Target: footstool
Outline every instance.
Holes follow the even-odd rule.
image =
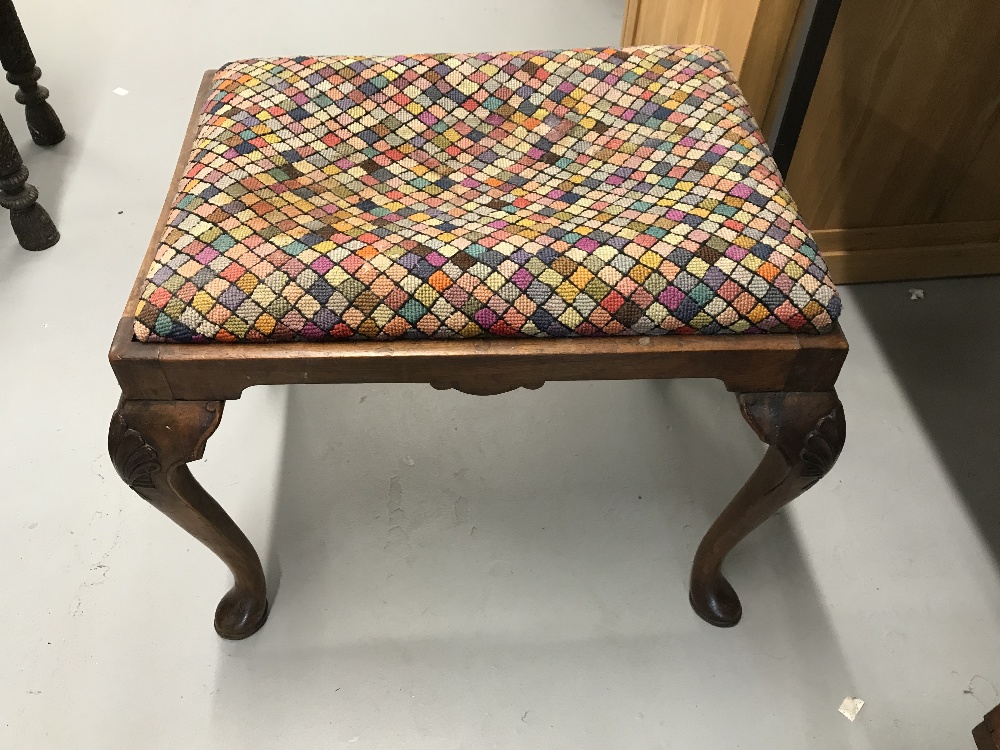
[[[188,470],[220,422],[224,404],[256,385],[320,383],[422,383],[481,396],[540,386],[548,380],[718,378],[737,396],[743,415],[769,448],[755,472],[707,533],[695,556],[689,594],[694,611],[714,626],[732,626],[741,619],[741,603],[720,569],[727,554],[744,536],[830,471],[844,444],[845,418],[834,388],[848,345],[836,322],[841,303],[822,260],[785,187],[724,55],[713,47],[661,47],[382,57],[307,57],[240,60],[205,75],[170,192],[111,347],[110,360],[123,392],[109,432],[109,452],[118,473],[130,487],[215,552],[236,579],[216,609],[215,628],[223,638],[245,638],[262,626],[269,612],[261,563],[249,540]]]

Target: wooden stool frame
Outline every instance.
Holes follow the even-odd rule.
[[[313,343],[208,344],[142,343],[133,339],[133,316],[147,269],[154,257],[181,173],[187,164],[201,107],[211,82],[212,71],[205,74],[165,204],[111,346],[110,360],[123,394],[110,424],[109,453],[120,476],[137,493],[210,548],[231,570],[235,583],[218,605],[214,624],[219,635],[230,640],[248,637],[263,625],[268,613],[264,573],[256,550],[235,523],[193,477],[186,464],[202,457],[207,441],[220,422],[225,401],[238,399],[247,387],[272,384],[423,383],[476,395],[492,395],[520,388],[539,388],[545,381],[717,378],[736,394],[743,414],[768,449],[757,469],[707,533],[695,555],[689,597],[694,610],[709,623],[722,627],[735,625],[743,614],[739,598],[720,570],[727,554],[746,535],[827,473],[840,455],[845,436],[844,414],[834,387],[849,347],[839,327],[829,334],[697,335],[632,336],[607,338],[356,341]]]

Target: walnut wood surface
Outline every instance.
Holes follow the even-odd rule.
[[[973,737],[976,744],[977,750],[1000,750],[1000,706],[997,706],[985,715],[983,721],[972,730]]]
[[[109,448],[117,470],[131,487],[216,552],[231,569],[236,582],[217,610],[216,629],[226,638],[244,638],[259,628],[267,614],[264,578],[257,555],[241,531],[189,473],[185,464],[198,458],[221,416],[222,403],[254,385],[322,383],[427,383],[438,389],[453,388],[480,396],[522,388],[539,388],[545,381],[666,378],[717,378],[739,394],[747,418],[770,447],[758,470],[708,533],[696,559],[691,592],[692,603],[700,615],[715,625],[733,625],[740,617],[739,601],[719,571],[726,554],[745,535],[828,470],[843,444],[843,415],[833,389],[849,347],[839,327],[828,335],[677,335],[581,339],[501,339],[360,341],[254,344],[158,344],[133,341],[132,315],[172,202],[175,186],[188,160],[200,110],[212,72],[205,75],[167,198],[112,344],[109,358],[124,395],[112,421]]]
[[[109,453],[118,474],[130,488],[212,550],[231,569],[235,584],[219,603],[215,618],[215,628],[219,635],[228,639],[240,639],[249,636],[262,626],[267,616],[267,605],[264,574],[257,553],[240,529],[191,474],[186,464],[202,457],[206,442],[220,422],[223,408],[222,402],[127,401],[123,399],[112,417],[108,439]]]
[[[830,390],[848,350],[841,331],[824,336],[769,335],[741,336],[672,336],[587,339],[508,339],[366,341],[272,344],[145,344],[126,340],[131,333],[131,317],[123,321],[111,353],[111,363],[127,398],[149,399],[226,400],[238,398],[244,389],[255,385],[325,383],[464,383],[466,392],[488,391],[501,376],[509,389],[546,381],[675,378],[718,378],[732,391]]]
[[[695,611],[709,623],[723,627],[736,625],[743,614],[738,596],[721,572],[722,563],[735,545],[782,507],[811,487],[833,467],[844,445],[846,429],[843,409],[834,390],[823,393],[790,393],[740,394],[739,399],[743,415],[762,441],[769,447],[758,468],[708,531],[696,553],[691,577],[690,600]]]
[[[977,750],[1000,750],[1000,741],[995,734],[990,731],[985,722],[982,722],[973,729],[972,734]]]

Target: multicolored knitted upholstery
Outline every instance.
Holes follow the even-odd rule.
[[[195,146],[135,314],[135,336],[141,341],[199,342],[502,336],[592,336],[677,333],[827,332],[840,312],[840,299],[784,185],[724,56],[712,47],[666,47],[485,54],[255,59],[229,63],[217,73],[200,121]]]

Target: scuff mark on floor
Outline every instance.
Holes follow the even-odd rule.
[[[98,470],[98,466],[102,464],[107,459],[103,454],[99,454],[92,463],[91,470],[100,478],[102,482],[106,482],[105,476]]]
[[[110,567],[101,563],[99,563],[90,567],[90,571],[98,573],[98,577],[94,580],[85,581],[81,586],[86,587],[100,585],[104,583]]]
[[[455,520],[459,522],[463,522],[468,518],[469,510],[469,503],[468,499],[460,496],[455,500],[453,508]]]
[[[85,613],[82,594],[85,589],[103,584],[111,568],[107,561],[120,543],[123,529],[122,511],[120,507],[117,514],[118,520],[117,527],[110,545],[88,569],[88,573],[86,577],[79,585],[69,608],[69,616],[81,616]],[[98,510],[92,516],[89,524],[93,524],[105,518],[108,514]]]
[[[968,688],[963,691],[963,694],[972,696],[988,711],[992,709],[1000,696],[997,686],[993,681],[981,675],[975,674],[969,681]],[[992,691],[992,695],[988,695],[990,691],[986,689],[987,684]],[[984,685],[977,687],[977,680]],[[984,702],[982,695],[988,696]]]
[[[386,505],[388,513],[388,521],[390,525],[386,537],[386,541],[383,547],[384,551],[397,550],[404,551],[409,550],[409,537],[404,527],[405,519],[405,512],[402,506],[403,490],[399,476],[391,476],[388,497]]]
[[[389,495],[387,505],[390,514],[394,511],[401,510],[402,488],[399,476],[392,476],[390,479]]]

